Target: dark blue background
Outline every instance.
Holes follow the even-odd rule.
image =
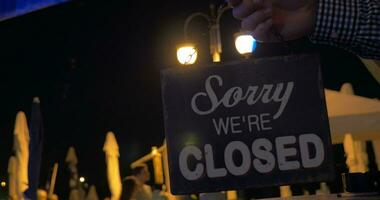
[[[6,19],[17,16],[21,15],[37,10],[50,6],[51,6],[65,2],[70,0],[0,0],[0,21]]]

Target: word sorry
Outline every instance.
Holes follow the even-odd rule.
[[[195,94],[192,98],[191,103],[192,110],[199,115],[206,115],[211,113],[217,109],[218,107],[222,105],[226,108],[231,108],[239,104],[239,102],[244,101],[249,105],[253,105],[260,101],[265,104],[272,102],[280,103],[278,111],[274,114],[273,118],[276,119],[280,117],[286,106],[291,95],[294,86],[294,82],[287,82],[286,85],[285,92],[283,92],[285,83],[269,84],[264,84],[260,89],[260,86],[248,86],[247,90],[243,94],[243,89],[240,87],[232,87],[226,91],[224,95],[220,99],[216,94],[212,86],[211,82],[215,80],[218,86],[222,88],[223,82],[221,77],[217,75],[211,75],[206,79],[205,84],[205,92],[199,92]],[[205,110],[200,109],[197,104],[197,100],[202,97],[207,98],[211,104],[210,108]],[[283,94],[281,97],[281,92]]]
[[[294,136],[283,136],[275,138],[275,151],[273,145],[268,139],[262,138],[254,140],[250,149],[246,144],[241,141],[232,141],[225,146],[224,153],[224,159],[225,167],[221,167],[217,168],[214,163],[214,152],[213,148],[210,144],[206,144],[202,150],[194,145],[185,146],[180,152],[179,157],[179,165],[180,171],[184,178],[190,181],[198,180],[206,175],[210,178],[218,178],[225,177],[229,173],[235,176],[243,176],[250,172],[252,167],[258,172],[263,174],[273,171],[277,166],[280,171],[294,170],[301,169],[301,163],[303,168],[314,168],[320,166],[323,162],[325,157],[324,146],[320,137],[315,134],[303,134],[298,137],[298,142],[301,160],[296,160],[297,149],[290,146],[297,144],[297,138]],[[237,164],[234,160],[234,153],[240,153],[242,160]],[[308,150],[311,145],[315,151]],[[195,163],[195,165],[190,165],[190,163]]]

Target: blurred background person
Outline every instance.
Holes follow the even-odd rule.
[[[135,177],[131,176],[127,176],[123,181],[123,186],[121,198],[120,200],[136,200],[136,196],[137,186]]]
[[[132,169],[132,175],[135,179],[136,183],[136,200],[152,200],[152,189],[149,185],[145,184],[150,180],[150,173],[147,165],[146,164],[142,164],[137,166]]]

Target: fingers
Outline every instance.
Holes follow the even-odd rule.
[[[262,42],[271,42],[276,41],[276,40],[272,32],[273,20],[272,9],[271,5],[267,5],[267,6],[257,10],[246,17],[242,20],[241,25],[242,29],[245,30],[250,31],[252,35],[257,41]]]
[[[252,31],[252,35],[257,41],[262,42],[271,42],[275,40],[271,30],[273,30],[272,28],[273,24],[273,20],[270,18],[257,25],[257,27]]]
[[[257,10],[262,7],[263,7],[264,1],[265,0],[243,0],[238,4],[235,3],[235,5],[233,8],[233,15],[235,18],[242,19],[248,16],[256,10]]]
[[[253,13],[247,17],[242,20],[241,25],[242,29],[247,30],[253,30],[261,23],[262,23],[271,17],[272,13],[272,9],[270,8],[266,8],[268,9],[261,9]]]

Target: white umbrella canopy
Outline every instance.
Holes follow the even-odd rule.
[[[69,147],[66,157],[65,161],[67,162],[65,163],[69,163],[73,165],[77,165],[78,161],[77,154],[76,156],[75,148],[71,146],[72,147]]]
[[[94,185],[93,184],[90,188],[88,193],[86,197],[86,200],[99,200],[96,190],[96,189]]]
[[[119,164],[119,148],[115,137],[113,133],[112,132],[108,132],[106,138],[103,148],[104,153],[105,152],[107,168],[107,174],[109,187],[111,194],[111,200],[119,200],[121,195],[122,189],[121,179],[120,175]]]
[[[25,113],[21,111],[17,113],[15,125],[14,130],[14,149],[16,157],[17,165],[17,173],[16,177],[17,191],[19,198],[20,199],[24,199],[23,194],[28,188],[28,171],[29,149],[29,131],[26,118]]]
[[[70,170],[71,176],[69,182],[69,187],[72,189],[77,187],[78,176],[78,172],[77,168],[78,160],[76,153],[75,148],[71,146],[68,150],[65,161],[68,166],[69,170]]]
[[[17,188],[16,182],[17,166],[17,162],[15,157],[13,156],[11,156],[8,163],[8,195],[10,200],[17,200],[17,193],[16,186]]]
[[[68,166],[69,169],[71,174],[69,182],[69,186],[71,190],[69,196],[69,200],[80,200],[81,198],[80,192],[78,188],[77,189],[78,183],[78,171],[77,166],[78,162],[78,158],[74,147],[70,146],[67,153],[65,161]]]
[[[345,133],[351,133],[355,140],[369,140],[380,139],[380,100],[372,99],[350,94],[352,91],[352,86],[348,85],[343,85],[341,92],[326,89],[325,91],[328,114],[333,143],[342,143]]]
[[[69,200],[81,200],[79,190],[77,189],[72,189],[70,192],[69,196]]]

